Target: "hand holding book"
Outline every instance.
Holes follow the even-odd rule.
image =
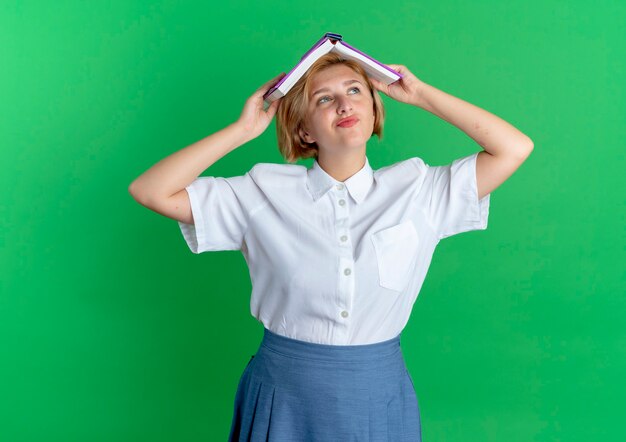
[[[389,67],[402,74],[402,78],[401,79],[390,84],[386,84],[371,77],[370,80],[377,90],[379,90],[388,96],[400,102],[411,104],[419,106],[421,91],[425,83],[413,75],[405,66],[401,65],[388,64]]]
[[[277,110],[281,100],[279,99],[271,103],[271,105],[264,111],[264,104],[263,95],[282,78],[286,75],[283,72],[270,80],[257,89],[254,94],[249,97],[246,102],[237,123],[241,125],[247,136],[251,140],[263,133],[269,125],[273,118]]]

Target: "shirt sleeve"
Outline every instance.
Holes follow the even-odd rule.
[[[427,211],[431,223],[437,234],[439,240],[460,233],[475,230],[483,230],[487,229],[490,201],[490,194],[485,195],[482,199],[478,200],[478,195],[476,175],[476,162],[479,151],[471,155],[454,160],[451,164],[442,166],[426,166],[426,174],[423,188],[425,192]]]
[[[182,234],[191,251],[196,254],[208,251],[241,250],[244,236],[248,226],[249,212],[249,201],[253,191],[254,183],[249,172],[244,175],[227,178],[217,177],[199,177],[185,188],[188,194],[194,221],[194,225],[178,222]]]

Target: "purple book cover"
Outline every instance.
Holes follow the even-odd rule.
[[[343,45],[367,58],[380,66],[402,78],[402,74],[399,73],[379,62],[366,54],[343,41],[341,34],[327,33],[317,42],[303,55],[298,63],[274,86],[263,96],[264,100],[282,85],[291,75],[308,55],[328,40],[330,40],[334,44],[341,40]]]

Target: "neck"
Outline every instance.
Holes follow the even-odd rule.
[[[349,154],[335,155],[320,152],[320,154],[317,159],[318,164],[325,172],[336,180],[342,182],[344,182],[363,168],[365,164],[366,160],[365,150]]]

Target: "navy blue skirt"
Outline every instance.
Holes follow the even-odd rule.
[[[229,441],[285,441],[346,442],[350,441],[369,442],[380,441],[397,442],[402,441],[421,442],[421,423],[417,398],[412,380],[405,364],[400,345],[400,335],[387,341],[364,345],[325,345],[296,340],[279,335],[264,328],[264,336],[257,352],[249,361],[240,379],[235,397]]]

